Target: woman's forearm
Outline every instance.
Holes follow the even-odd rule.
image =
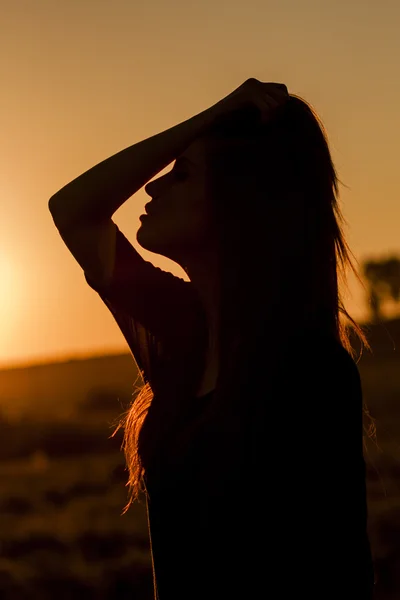
[[[181,123],[129,147],[99,163],[63,187],[50,198],[48,205],[54,220],[59,226],[111,217],[124,202],[169,164],[215,121],[216,111],[214,106]]]

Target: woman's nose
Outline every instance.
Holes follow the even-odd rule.
[[[145,192],[150,196],[152,196],[152,193],[151,193],[153,182],[150,182],[146,184],[144,190],[145,188]]]
[[[164,177],[162,176],[157,179],[150,182],[146,184],[145,188],[144,188],[146,193],[150,196],[153,197],[157,195],[157,190],[160,190],[163,180],[164,182]]]

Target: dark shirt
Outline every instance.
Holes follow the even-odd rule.
[[[322,338],[302,341],[289,351],[271,385],[252,387],[251,393],[265,408],[258,426],[258,449],[250,461],[239,449],[216,477],[207,478],[218,447],[204,434],[182,460],[179,467],[162,479],[146,474],[145,482],[156,600],[288,598],[370,600],[372,596],[374,573],[367,531],[367,510],[362,419],[362,388],[357,366],[346,350],[334,339]],[[151,384],[162,361],[164,347],[187,342],[188,334],[195,325],[198,306],[191,284],[146,262],[118,229],[114,274],[109,285],[100,287],[85,274],[88,284],[98,293],[113,315],[145,380]],[[212,400],[212,392],[201,398],[188,398],[184,420],[194,419]]]

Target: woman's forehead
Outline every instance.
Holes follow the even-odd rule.
[[[189,145],[185,150],[176,160],[182,159],[193,165],[200,165],[204,164],[205,160],[206,152],[206,142],[202,138],[198,138]]]

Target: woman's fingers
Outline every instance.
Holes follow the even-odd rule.
[[[259,103],[259,109],[261,113],[261,118],[264,123],[268,122],[271,118],[271,112],[279,106],[280,106],[281,102],[275,99],[272,96],[268,95],[265,99]]]

